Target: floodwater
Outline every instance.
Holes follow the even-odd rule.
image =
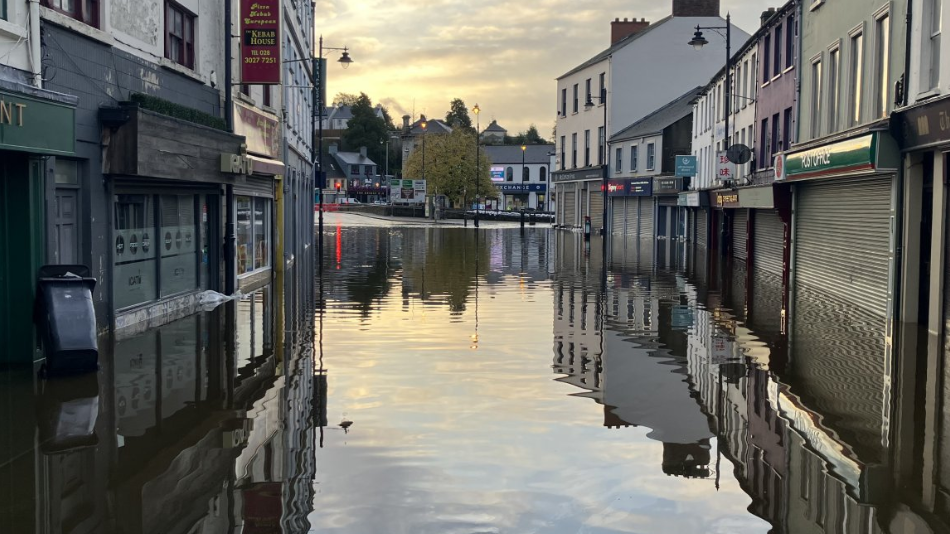
[[[0,455],[0,532],[257,533],[269,532],[372,533],[886,533],[943,531],[950,502],[950,441],[944,423],[942,380],[945,367],[939,343],[915,332],[886,338],[884,325],[822,295],[804,295],[796,316],[783,315],[782,280],[744,269],[681,243],[611,240],[606,267],[601,241],[549,228],[483,224],[480,230],[452,225],[401,224],[348,215],[327,214],[323,277],[290,276],[283,292],[273,285],[243,299],[157,329],[109,340],[101,373],[84,378],[33,385],[30,374],[3,374]]]

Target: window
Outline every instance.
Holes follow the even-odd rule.
[[[850,51],[850,64],[849,93],[851,96],[851,109],[849,113],[851,125],[856,125],[860,123],[862,116],[861,112],[862,106],[863,74],[863,62],[864,58],[863,41],[863,34],[859,33],[851,36]]]
[[[839,85],[840,71],[840,48],[834,48],[829,53],[828,86],[828,116],[829,132],[836,132],[838,129],[838,122],[840,91]]]
[[[522,167],[522,181],[530,181],[530,168],[526,166]]]
[[[813,61],[812,65],[811,96],[812,94],[811,113],[811,137],[816,138],[820,136],[821,128],[821,110],[822,96],[821,92],[822,82],[822,67],[820,59]]]
[[[113,288],[115,309],[119,309],[154,300],[157,293],[157,266],[156,262],[157,254],[153,195],[133,195],[123,194],[115,196],[114,235],[114,245]]]
[[[7,13],[6,0],[0,0],[0,19],[2,19],[6,20],[7,18]]]
[[[769,159],[768,150],[768,138],[767,134],[768,130],[768,119],[762,119],[761,124],[760,132],[759,155],[759,161],[760,163],[759,168],[767,168]]]
[[[577,133],[572,133],[572,168],[577,168]]]
[[[561,139],[560,166],[560,170],[564,170],[566,165],[566,136],[561,136],[560,141]]]
[[[771,35],[766,35],[764,42],[763,67],[762,82],[763,84],[769,81],[771,70],[770,66],[771,48]]]
[[[240,84],[239,89],[241,94],[242,94],[249,97],[250,95],[250,85],[246,84]]]
[[[237,226],[237,270],[238,276],[256,271],[270,266],[270,205],[271,201],[267,199],[245,196],[235,196]]]
[[[890,20],[888,15],[884,15],[876,20],[875,29],[875,42],[876,46],[875,55],[875,78],[874,118],[881,118],[887,115],[888,107],[889,67],[889,48]]]
[[[786,21],[785,40],[785,69],[793,67],[794,51],[794,39],[795,33],[794,16],[789,16]]]
[[[573,113],[577,113],[578,111],[578,84],[574,84],[573,89]]]
[[[770,147],[769,146],[770,153],[769,151],[770,156],[774,156],[779,150],[781,140],[779,138],[779,114],[777,113],[772,116]]]
[[[597,157],[598,165],[604,165],[608,162],[604,161],[605,155],[605,127],[598,127],[598,152]]]
[[[749,84],[749,72],[750,64],[748,60],[743,63],[741,85],[743,94],[740,96],[749,97],[751,92],[748,90]],[[742,98],[742,107],[745,108],[749,102],[749,98]]]
[[[511,167],[507,167],[506,170],[506,181],[510,182],[513,181],[513,168]]]
[[[194,69],[195,16],[178,5],[171,2],[166,2],[166,18],[165,22],[166,28],[165,57],[190,69]]]
[[[619,174],[622,172],[623,150],[622,148],[617,148],[615,152],[616,154],[616,161],[614,170],[615,174]]]
[[[591,79],[587,79],[585,83],[585,104],[592,101],[591,96]]]
[[[563,87],[561,94],[561,114],[562,116],[566,116],[567,103],[567,89]]]
[[[561,139],[560,166],[560,170],[564,170],[566,165],[566,136],[561,136],[560,141]]]
[[[590,165],[590,130],[585,130],[584,135],[584,165],[585,167]]]
[[[933,89],[937,87],[939,79],[940,71],[939,65],[940,59],[940,45],[942,9],[942,0],[928,0],[929,4],[923,12],[929,14],[929,28],[925,32],[925,38],[930,42],[925,42],[923,47],[929,55],[929,61],[927,65],[921,67],[922,74],[927,73],[923,81],[922,79],[921,85],[923,89]]]
[[[778,24],[775,29],[774,50],[774,56],[772,76],[776,76],[781,73],[782,65],[782,38],[783,28],[781,24]]]
[[[738,98],[738,89],[740,85],[741,81],[742,68],[741,64],[736,68],[732,82],[733,86],[732,97],[732,106],[731,110],[734,115],[740,110],[740,104]]]
[[[360,172],[359,169],[359,165],[350,165],[349,168],[349,174],[351,175],[358,176]]]
[[[647,166],[647,170],[654,170],[655,166],[655,143],[647,143],[647,160],[646,164]]]
[[[540,169],[539,175],[539,179],[541,182],[545,182],[547,177],[547,168],[543,166]]]
[[[605,75],[605,73],[600,73],[599,78],[599,92],[598,94],[602,96],[606,94]]]
[[[752,74],[750,74],[750,81],[752,82],[750,88],[751,90],[748,96],[753,99],[755,99],[757,94],[758,85],[755,81],[755,76]],[[757,54],[753,54],[751,60],[751,65],[753,69],[757,67]]]
[[[784,110],[783,117],[783,127],[782,142],[781,149],[786,152],[791,147],[791,137],[792,133],[791,129],[792,115],[792,108],[790,107]]]
[[[42,0],[42,5],[64,14],[65,15],[97,28],[99,27],[99,0]],[[5,4],[5,0],[0,0]]]
[[[263,94],[262,101],[262,105],[266,107],[272,107],[272,103],[271,88],[269,85],[263,85],[262,88]],[[300,122],[299,116],[297,123],[301,123]]]
[[[161,206],[159,235],[161,240],[158,244],[160,256],[160,296],[165,297],[198,288],[198,277],[196,257],[198,248],[195,201],[195,195],[160,195]]]
[[[630,150],[630,172],[636,172],[638,168],[638,145],[633,145]]]

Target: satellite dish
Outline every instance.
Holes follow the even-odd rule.
[[[743,144],[733,144],[727,151],[727,159],[731,162],[737,164],[743,164],[747,163],[751,160],[752,154],[751,149],[747,146]]]

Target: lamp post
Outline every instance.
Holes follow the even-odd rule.
[[[607,190],[608,171],[607,144],[607,125],[608,121],[607,108],[607,92],[606,87],[602,88],[599,96],[589,95],[584,107],[588,109],[594,106],[592,99],[596,97],[603,106],[604,112],[604,119],[602,161],[602,194],[604,198],[603,205],[601,234],[605,240],[603,245],[605,260],[606,262],[606,235],[608,210],[608,206],[606,198]]]
[[[711,30],[715,31],[721,35],[720,30],[725,30],[725,49],[726,53],[725,72],[725,87],[724,110],[725,131],[724,138],[724,145],[725,149],[729,149],[731,103],[732,95],[731,63],[732,59],[731,54],[731,19],[730,14],[726,13],[726,26],[704,27],[697,25],[693,39],[688,44],[692,46],[697,50],[701,50],[708,42],[702,34],[702,30]]]
[[[477,102],[472,110],[476,117],[475,148],[475,159],[476,163],[475,178],[475,214],[474,225],[477,229],[479,226],[479,214],[480,208],[479,199],[480,179],[479,181],[480,161],[480,132],[479,117],[480,109]]]
[[[521,177],[522,187],[522,191],[524,191],[526,178],[526,170],[525,161],[526,145],[522,143],[521,147],[522,155],[522,168]],[[526,206],[522,206],[522,212]]]
[[[423,120],[420,125],[423,131],[422,140],[422,179],[425,184],[428,192],[428,185],[425,174],[425,163],[426,159],[425,154],[425,143],[427,128],[427,121]],[[435,198],[433,195],[433,200],[432,217],[434,221],[436,219]]]
[[[324,207],[324,199],[326,175],[323,163],[323,126],[322,122],[324,107],[322,96],[324,84],[322,65],[324,50],[331,51],[343,51],[338,61],[345,70],[353,62],[349,55],[347,47],[339,48],[323,46],[323,39],[322,34],[319,38],[318,56],[312,59],[312,99],[314,103],[314,108],[312,114],[312,119],[316,124],[318,132],[318,144],[311,143],[312,159],[318,174],[318,185],[320,189],[318,221],[318,246],[319,264],[322,270],[323,261]]]

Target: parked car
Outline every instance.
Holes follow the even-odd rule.
[[[339,204],[360,204],[360,203],[357,199],[350,197],[346,198],[341,198],[337,200],[338,205]]]

